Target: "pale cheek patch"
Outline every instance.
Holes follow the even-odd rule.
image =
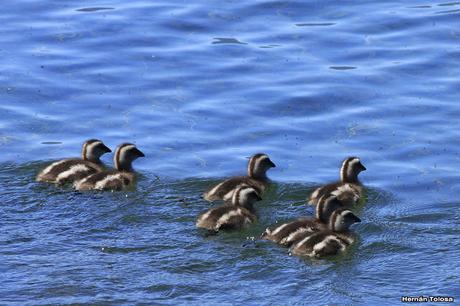
[[[135,146],[133,145],[127,145],[120,148],[118,148],[114,158],[115,158],[115,164],[117,169],[124,165],[128,162],[127,155],[128,157],[129,153],[130,150],[135,148]]]
[[[262,170],[261,168],[261,164],[264,160],[268,159],[268,157],[267,155],[264,155],[257,157],[256,160],[251,160],[250,163],[249,175],[252,176],[256,175],[260,175]],[[250,166],[253,164],[254,164],[252,167]]]
[[[260,166],[264,161],[268,159],[268,156],[264,155],[260,156],[256,161],[256,163],[254,168],[255,172],[258,172],[259,171],[261,166]]]
[[[86,146],[86,153],[89,153],[89,156],[90,156],[94,155],[95,149],[98,146],[102,144],[102,142],[98,141],[96,142],[94,142],[89,145]],[[88,155],[88,154],[86,155],[87,157]]]

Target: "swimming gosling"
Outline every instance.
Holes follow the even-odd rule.
[[[231,229],[235,230],[243,228],[257,221],[257,218],[253,204],[261,199],[258,193],[253,187],[244,184],[237,187],[234,192],[232,198],[231,203],[223,205],[213,208],[202,214],[197,219],[196,225],[198,228],[202,228],[217,232],[222,229]]]
[[[111,152],[111,150],[98,139],[91,139],[84,142],[82,148],[81,158],[70,158],[54,162],[42,170],[37,176],[36,180],[42,182],[47,182],[62,185],[74,182],[88,176],[89,175],[100,172],[104,170],[104,166],[100,159],[103,154]]]
[[[366,170],[366,169],[358,157],[349,157],[343,161],[340,171],[340,181],[335,183],[328,184],[318,188],[309,196],[309,204],[316,205],[319,199],[323,196],[335,195],[344,205],[349,206],[358,204],[363,194],[363,188],[361,183],[358,178],[359,173]]]
[[[227,200],[231,199],[233,192],[238,185],[245,184],[254,188],[260,196],[262,195],[269,183],[266,173],[270,168],[277,167],[266,154],[258,153],[251,157],[248,164],[248,171],[247,176],[243,176],[233,177],[222,182],[212,188],[208,191],[204,193],[203,198],[208,201],[214,201],[220,199]]]
[[[93,174],[79,181],[75,182],[74,186],[76,190],[82,191],[89,190],[105,190],[120,191],[125,189],[135,181],[136,175],[132,165],[133,161],[140,157],[146,157],[134,144],[128,143],[123,143],[116,150],[114,158],[115,170],[108,170]]]
[[[271,230],[267,228],[260,238],[270,240],[283,246],[288,247],[295,243],[307,233],[311,234],[320,231],[327,229],[332,215],[335,210],[342,207],[343,205],[334,195],[330,195],[327,199],[324,195],[316,206],[316,214],[315,218],[300,218],[296,220],[279,225]]]
[[[304,233],[304,236],[297,242],[291,246],[290,251],[291,254],[299,256],[306,256],[314,258],[320,258],[337,255],[343,253],[355,240],[355,234],[349,231],[350,226],[361,221],[352,211],[346,208],[339,208],[333,212],[327,229],[313,233]]]

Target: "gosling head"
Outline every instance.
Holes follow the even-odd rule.
[[[329,221],[332,215],[335,210],[341,208],[343,205],[341,201],[339,201],[335,195],[330,195],[328,196],[323,196],[318,200],[318,204],[316,206],[316,218],[320,221],[324,223],[328,224]]]
[[[271,168],[276,167],[276,165],[272,162],[268,156],[268,155],[261,153],[260,153],[253,155],[250,159],[248,165],[248,175],[249,177],[260,178],[266,178],[266,172]]]
[[[342,166],[340,172],[340,178],[342,182],[347,183],[359,183],[358,177],[359,173],[366,170],[366,169],[358,157],[349,157],[343,161]]]
[[[360,218],[355,215],[351,210],[344,208],[339,208],[332,213],[329,224],[329,229],[335,232],[339,232],[346,231],[355,223],[361,222]]]
[[[262,199],[256,190],[248,185],[244,184],[237,186],[233,193],[232,200],[232,205],[237,206],[242,206],[251,210],[253,209],[253,205],[254,203],[262,200]]]
[[[85,160],[93,162],[99,164],[101,164],[100,158],[103,154],[111,152],[111,151],[108,147],[103,144],[103,142],[97,139],[92,139],[85,141],[82,148],[82,159]]]
[[[134,144],[128,143],[124,143],[119,145],[115,153],[114,159],[114,163],[117,170],[122,171],[129,171],[129,172],[133,171],[132,164],[133,161],[140,157],[145,157],[144,153],[139,150]]]

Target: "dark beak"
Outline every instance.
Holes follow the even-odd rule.
[[[354,222],[357,223],[361,222],[361,219],[359,217],[355,216],[354,218]]]
[[[138,149],[136,148],[133,149],[133,150],[137,157],[145,157],[145,154]]]
[[[257,201],[261,201],[262,199],[260,195],[256,193],[256,195]]]
[[[109,148],[103,144],[101,145],[101,149],[104,153],[108,153],[112,152],[110,148]]]
[[[274,168],[275,167],[277,166],[270,160],[269,159],[268,164],[269,166]]]
[[[367,170],[365,166],[361,164],[361,171],[363,171]]]

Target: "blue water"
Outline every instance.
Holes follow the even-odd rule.
[[[401,296],[440,295],[460,298],[460,174],[460,2],[406,1],[178,1],[22,1],[2,2],[0,37],[0,304],[131,304],[135,303],[184,304],[399,304]],[[360,175],[367,191],[367,203],[357,210],[363,222],[354,228],[360,239],[343,257],[314,261],[288,256],[287,250],[265,241],[252,240],[270,225],[313,212],[304,202],[314,187],[336,179],[341,161],[348,155],[358,155],[368,170]],[[81,143],[88,138],[99,138],[112,148],[125,141],[135,142],[147,157],[134,163],[140,176],[136,192],[102,193],[80,193],[34,182],[35,174],[52,160],[79,155]],[[201,193],[224,177],[244,173],[248,156],[257,152],[266,152],[278,166],[269,173],[274,183],[257,208],[260,222],[245,231],[208,236],[194,228],[195,216],[212,206],[200,198]],[[111,166],[111,154],[103,158]]]

